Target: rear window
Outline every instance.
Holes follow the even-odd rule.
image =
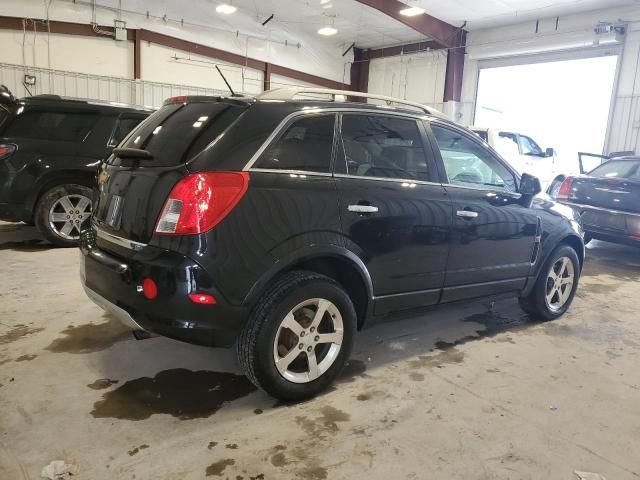
[[[109,147],[115,147],[146,117],[140,116],[125,116],[119,118],[116,122],[115,126],[108,144]]]
[[[620,178],[625,179],[640,180],[640,160],[616,160],[612,161],[609,161],[601,165],[588,174],[591,176],[606,178]]]
[[[142,149],[149,151],[153,156],[153,160],[143,160],[142,163],[150,163],[154,166],[173,166],[185,163],[193,158],[222,133],[247,107],[218,102],[195,102],[184,104],[169,104],[164,106],[135,128],[119,147]],[[117,165],[132,160],[115,158],[109,161]]]
[[[14,121],[9,124],[3,136],[54,141],[79,142],[84,142],[92,130],[98,118],[97,113],[85,112],[70,112],[27,110],[17,116]]]

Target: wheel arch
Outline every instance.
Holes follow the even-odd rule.
[[[307,270],[324,275],[338,282],[348,293],[356,310],[359,331],[363,327],[368,317],[372,313],[373,289],[371,278],[367,268],[361,259],[353,252],[337,245],[311,246],[301,251],[295,251],[283,258],[278,260],[255,284],[245,298],[245,304],[252,306],[257,302],[266,289],[278,276],[293,270]]]
[[[64,184],[77,184],[85,186],[89,188],[93,188],[96,181],[95,174],[89,171],[67,170],[53,172],[40,179],[28,202],[28,210],[31,214],[31,218],[33,218],[34,211],[37,204],[44,194],[51,189]]]
[[[583,240],[576,235],[568,235],[561,240],[558,245],[567,245],[571,247],[575,250],[580,263],[581,271],[584,264],[585,256],[585,252]]]

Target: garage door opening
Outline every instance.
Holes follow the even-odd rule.
[[[603,56],[539,63],[484,68],[480,70],[474,125],[512,131],[532,137],[543,149],[551,147],[557,151],[556,168],[562,168],[569,173],[578,169],[578,152],[602,153],[604,148],[612,96],[616,73],[618,55]]]

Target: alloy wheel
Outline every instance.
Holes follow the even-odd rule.
[[[574,266],[570,258],[566,257],[561,257],[553,264],[548,274],[546,283],[545,300],[547,305],[550,310],[555,312],[560,310],[566,304],[570,297],[572,292],[575,275]]]
[[[65,240],[78,240],[80,236],[81,225],[91,216],[91,200],[83,195],[77,194],[71,194],[58,198],[49,210],[49,225],[52,231]]]
[[[344,333],[342,316],[336,306],[331,301],[321,298],[313,298],[304,301],[294,307],[282,320],[275,337],[273,347],[273,358],[278,372],[287,380],[294,383],[307,383],[313,381],[325,373],[334,363],[340,352]]]

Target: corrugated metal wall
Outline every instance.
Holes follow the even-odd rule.
[[[26,67],[19,65],[0,63],[0,84],[6,85],[16,97],[22,97],[40,94],[54,94],[64,96],[155,107],[159,107],[166,98],[178,95],[207,95],[228,94],[228,91],[195,87],[184,85],[144,81],[123,78],[92,75],[42,68]],[[35,85],[24,85],[25,75],[35,76]]]

